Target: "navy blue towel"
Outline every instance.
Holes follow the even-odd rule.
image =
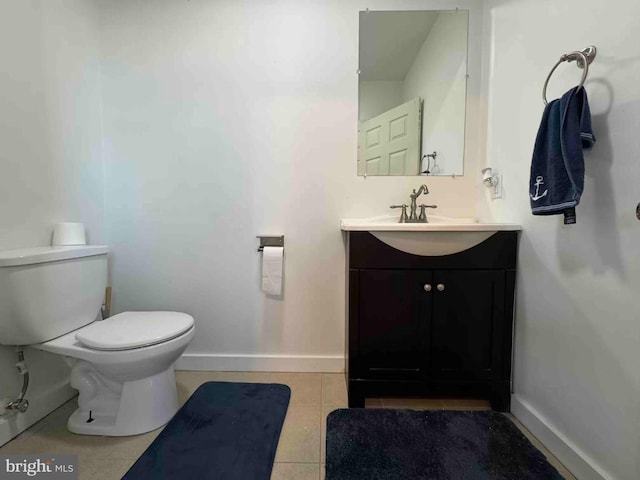
[[[554,100],[546,106],[537,136],[531,165],[530,188],[530,202],[533,215],[547,215],[564,214],[564,224],[572,224],[576,222],[575,208],[579,203],[584,185],[584,167],[583,148],[590,148],[596,142],[592,131],[590,111],[586,92],[584,88],[575,87],[563,95],[561,99]]]

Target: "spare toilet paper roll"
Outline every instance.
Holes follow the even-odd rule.
[[[86,245],[86,237],[84,223],[79,223],[63,222],[65,223],[60,223],[55,226],[52,239],[52,246],[63,246]]]
[[[262,289],[266,294],[273,295],[282,295],[283,264],[283,257],[284,247],[264,247],[263,252],[262,277]]]

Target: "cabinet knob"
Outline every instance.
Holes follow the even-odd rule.
[[[445,285],[443,284],[438,284],[436,288],[437,288],[437,290],[441,292],[445,290]]]
[[[432,288],[431,284],[425,284],[424,286],[424,290],[427,292],[429,292],[433,289]]]

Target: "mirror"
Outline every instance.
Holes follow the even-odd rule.
[[[468,10],[450,11],[372,11],[360,12],[359,25],[359,80],[358,175],[463,175],[467,71]]]

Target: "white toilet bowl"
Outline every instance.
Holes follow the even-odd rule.
[[[160,427],[168,422],[177,411],[178,405],[173,365],[194,336],[194,320],[190,315],[176,312],[125,312],[97,322],[107,285],[109,247],[96,245],[41,247],[0,251],[0,345],[21,345],[65,356],[71,366],[71,385],[79,391],[78,408],[68,420],[68,429],[75,433],[95,435],[120,436],[140,434]]]
[[[178,403],[173,365],[186,348],[194,335],[193,318],[187,314],[175,312],[125,312],[101,321],[97,321],[47,342],[32,345],[32,348],[66,356],[72,366],[71,385],[79,391],[78,408],[69,419],[67,428],[74,433],[95,435],[120,436],[140,434],[159,428],[170,420],[178,409]]]

